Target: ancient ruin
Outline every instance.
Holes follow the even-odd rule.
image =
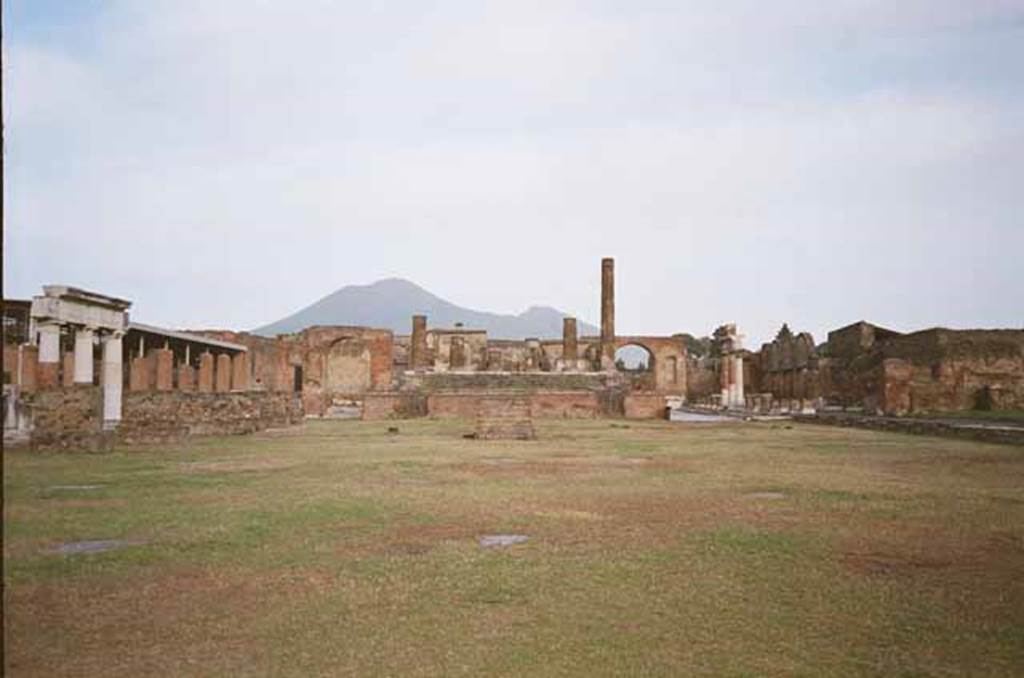
[[[27,442],[39,448],[102,447],[117,443],[177,440],[204,433],[240,433],[293,423],[304,417],[387,419],[418,417],[462,417],[480,422],[481,438],[498,429],[484,411],[514,413],[511,437],[532,437],[532,418],[666,418],[670,409],[685,405],[750,414],[808,413],[839,408],[891,415],[977,409],[1024,409],[1024,330],[953,330],[938,328],[905,334],[860,322],[830,332],[826,343],[817,346],[809,332],[794,333],[784,323],[775,339],[754,352],[744,348],[735,323],[722,325],[709,337],[707,355],[689,355],[685,336],[623,336],[615,332],[614,260],[601,260],[600,335],[578,336],[576,318],[564,317],[561,339],[495,339],[475,327],[431,327],[427,315],[412,315],[408,336],[366,326],[317,326],[273,338],[226,330],[171,330],[129,321],[131,302],[67,286],[49,285],[32,301],[4,301],[4,435],[7,442]],[[639,367],[626,367],[615,355],[625,347],[639,347],[648,359]]]

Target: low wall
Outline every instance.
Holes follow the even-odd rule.
[[[426,416],[428,410],[427,399],[424,395],[414,392],[391,392],[387,393],[368,393],[363,395],[363,404],[362,419],[369,420],[404,419]]]
[[[48,451],[97,451],[110,448],[113,437],[102,433],[102,389],[93,385],[77,385],[66,388],[40,391],[25,395],[23,403],[30,412],[32,427],[29,436],[29,445],[33,450]]]
[[[124,400],[123,417],[117,431],[119,441],[129,444],[138,444],[179,441],[194,435],[230,435],[250,433],[274,427],[282,427],[299,422],[303,416],[292,393],[256,392],[205,393],[173,392],[143,392],[126,394]]]
[[[153,392],[125,393],[123,403],[122,420],[115,431],[104,432],[102,417],[102,388],[90,385],[77,385],[71,387],[42,391],[26,395],[23,402],[30,412],[32,425],[29,440],[30,449],[41,451],[96,451],[109,449],[117,443],[138,444],[178,442],[193,435],[224,435],[250,433],[272,427],[286,426],[302,420],[302,413],[292,394],[259,392],[213,393]]]
[[[623,398],[623,407],[625,419],[667,419],[667,413],[665,395],[656,393],[628,393]]]
[[[607,387],[611,382],[622,379],[619,375],[600,372],[580,373],[535,372],[529,373],[502,372],[428,372],[424,373],[404,373],[401,380],[408,386],[414,386],[426,392],[475,390],[556,391],[597,390]]]
[[[960,438],[989,442],[1024,445],[1024,426],[1006,425],[983,423],[943,421],[902,417],[863,416],[835,413],[820,413],[813,415],[796,415],[792,418],[799,422],[861,428],[894,432]]]
[[[592,391],[539,391],[534,393],[522,392],[520,395],[529,402],[534,418],[594,418],[602,414],[599,393]],[[426,399],[428,415],[433,418],[472,418],[477,416],[479,400],[492,394],[496,391],[475,390],[471,391],[437,392],[429,394]],[[514,393],[504,389],[504,393]]]

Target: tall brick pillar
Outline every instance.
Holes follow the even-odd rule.
[[[182,363],[178,368],[178,390],[185,392],[192,392],[195,388],[195,369],[186,363]]]
[[[562,358],[566,361],[575,361],[577,358],[577,325],[576,318],[571,317],[567,317],[563,319],[563,343]]]
[[[20,372],[18,384],[22,392],[36,392],[38,384],[38,347],[30,345],[23,345],[19,347]]]
[[[133,392],[144,391],[148,391],[151,386],[151,365],[152,355],[148,356],[139,356],[132,359],[130,364],[129,383],[129,390]]]
[[[601,310],[601,338],[602,358],[613,364],[614,362],[615,348],[614,344],[615,336],[614,318],[615,314],[614,291],[614,258],[602,258]]]
[[[198,391],[208,393],[213,391],[214,381],[214,358],[212,354],[205,352],[200,357],[200,361],[198,375]]]
[[[238,391],[244,391],[249,389],[250,364],[248,352],[241,352],[233,357],[231,360],[232,365],[231,390]]]
[[[61,385],[66,388],[73,386],[74,382],[74,375],[75,355],[73,352],[65,351],[62,356],[61,366]]]
[[[229,392],[231,389],[231,357],[227,354],[219,354],[216,359],[215,390],[218,392]]]
[[[155,388],[159,391],[169,391],[173,389],[173,351],[166,348],[153,350],[152,360],[155,366]]]
[[[426,367],[427,338],[426,333],[427,316],[423,315],[414,315],[412,318],[412,331],[410,357],[410,369],[416,369]]]

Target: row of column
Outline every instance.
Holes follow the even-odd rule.
[[[174,352],[167,347],[148,350],[145,355],[132,359],[129,377],[129,389],[134,392],[154,390],[161,391],[178,390],[188,392],[225,392],[247,390],[250,385],[250,363],[248,353],[242,352],[233,356],[226,354],[214,355],[208,351],[200,355],[198,368],[192,367],[186,354],[186,360],[175,366]]]
[[[103,416],[105,428],[113,428],[121,419],[123,332],[119,330],[98,332],[94,327],[83,326],[76,328],[74,338],[74,349],[70,359],[65,363],[70,369],[66,370],[65,381],[69,372],[71,384],[92,384],[94,376],[93,348],[95,339],[98,333],[103,351],[100,383],[103,390]],[[61,355],[60,350],[61,323],[47,322],[39,325],[39,340],[37,382],[40,389],[55,388],[61,385],[59,381]]]

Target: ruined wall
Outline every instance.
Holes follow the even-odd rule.
[[[307,414],[322,415],[338,401],[347,401],[368,391],[386,391],[391,389],[393,357],[393,335],[391,331],[359,327],[331,326],[306,328],[298,337],[303,350],[303,371],[302,400]]]
[[[486,397],[495,397],[501,393],[522,398],[529,401],[534,418],[594,418],[606,414],[602,409],[602,401],[598,392],[584,391],[538,391],[534,392],[498,391],[482,389],[476,390],[442,391],[430,393],[427,397],[427,414],[432,418],[446,419],[453,418],[472,418],[476,416],[479,399]]]
[[[75,385],[67,388],[42,390],[24,396],[23,404],[28,408],[33,427],[28,441],[32,449],[40,451],[96,451],[110,445],[102,436],[102,391],[100,387],[91,385]]]
[[[488,344],[486,331],[480,330],[452,329],[453,330],[435,329],[426,331],[427,352],[433,355],[433,370],[438,371],[473,371],[483,369],[487,361],[487,348]]]
[[[479,398],[477,405],[475,435],[477,439],[490,440],[531,440],[535,438],[530,402],[528,398],[506,395],[490,395]]]
[[[28,441],[32,449],[40,451],[95,451],[109,448],[116,444],[144,444],[180,441],[194,435],[223,435],[248,433],[272,427],[286,426],[301,421],[302,413],[292,395],[255,392],[213,393],[185,393],[178,391],[155,391],[124,394],[122,420],[116,431],[104,433],[102,427],[102,390],[100,386],[76,385],[68,388],[40,391],[25,397],[24,404],[29,408],[33,427]]]
[[[883,342],[880,347],[886,377],[882,385],[881,410],[891,413],[988,409],[1005,410],[1024,409],[1024,330],[950,330],[938,328],[900,336]]]
[[[475,373],[427,373],[405,376],[403,384],[407,388],[413,388],[425,391],[446,390],[491,390],[502,389],[567,391],[576,390],[594,390],[604,388],[609,384],[621,382],[621,377],[613,373],[514,373],[477,372]]]
[[[406,419],[427,416],[427,400],[426,396],[417,392],[389,392],[385,393],[367,393],[363,395],[362,419],[367,420]]]
[[[636,392],[625,395],[623,400],[624,416],[628,419],[666,419],[666,401],[663,395],[655,393]]]
[[[126,393],[123,409],[123,419],[117,430],[118,441],[127,444],[144,444],[179,441],[195,435],[228,435],[245,434],[276,427],[284,427],[302,421],[302,413],[295,398],[291,394],[263,392],[201,393],[168,392]]]

